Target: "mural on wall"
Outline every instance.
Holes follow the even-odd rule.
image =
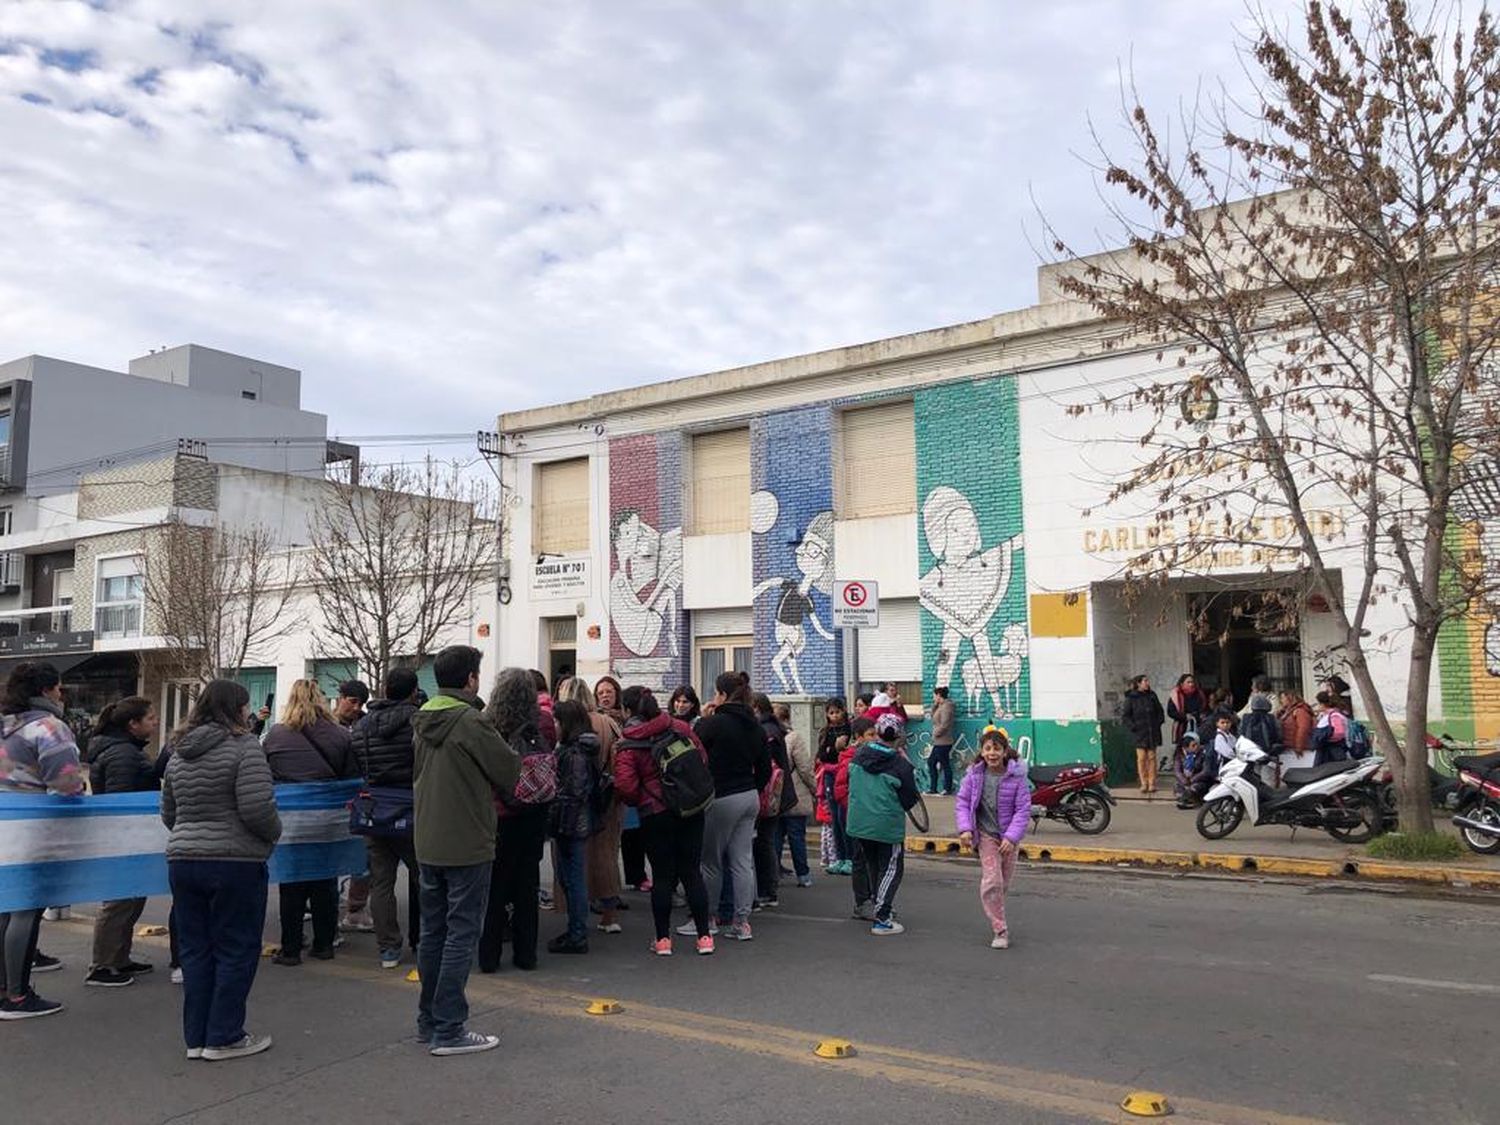
[[[665,432],[613,439],[610,444],[610,566],[609,595],[611,671],[625,684],[640,683],[667,693],[687,676],[687,616],[682,607],[681,435]]]
[[[765,595],[775,592],[774,637],[777,647],[771,659],[771,668],[783,693],[802,695],[805,691],[798,661],[807,647],[807,629],[810,625],[820,637],[832,643],[834,635],[824,623],[812,598],[814,590],[828,597],[833,589],[833,545],[834,517],[830,510],[815,515],[792,544],[796,574],[767,578],[758,583],[751,598],[757,602]],[[772,492],[762,491],[752,496],[752,530],[763,534],[775,527],[780,504]]]
[[[830,695],[842,692],[842,642],[831,629],[834,570],[834,525],[832,483],[832,407],[827,403],[756,418],[751,424],[752,486],[751,512],[754,628],[753,681],[761,689],[791,695]]]
[[[1439,638],[1439,660],[1445,725],[1459,738],[1485,740],[1500,736],[1500,623],[1493,611],[1480,610],[1444,626]],[[1500,567],[1500,464],[1489,458],[1476,458],[1465,466],[1469,483],[1454,496],[1452,523],[1448,532],[1450,550],[1488,573],[1492,590]]]
[[[916,395],[918,495],[922,499],[919,524],[920,594],[924,667],[931,668],[931,686],[952,687],[956,672],[962,688],[952,696],[968,714],[1008,718],[1030,716],[1030,655],[1025,592],[1018,411],[1014,380],[996,378],[931,388]]]

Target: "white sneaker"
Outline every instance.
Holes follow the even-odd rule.
[[[691,919],[686,922],[677,928],[676,933],[682,936],[697,937],[698,933],[695,923]],[[709,929],[710,936],[717,936],[719,932],[719,928],[716,922],[710,920]]]
[[[434,1056],[448,1056],[482,1052],[498,1047],[500,1041],[498,1035],[484,1034],[471,1031],[466,1031],[461,1039],[450,1043],[430,1047],[430,1054]]]
[[[1009,949],[1009,943],[1008,933],[1002,933],[994,936],[990,944],[991,949]]]
[[[199,1047],[195,1048],[186,1048],[186,1058],[189,1060],[201,1060],[204,1056],[204,1048]]]
[[[889,936],[898,935],[904,932],[904,925],[893,919],[883,922],[878,920],[871,926],[870,933],[875,936]]]
[[[256,1055],[269,1049],[272,1045],[272,1038],[268,1036],[258,1036],[247,1034],[236,1043],[219,1046],[208,1046],[203,1049],[202,1058],[211,1061],[224,1061]]]
[[[183,984],[183,970],[179,967],[175,967],[170,970],[169,978],[171,983],[175,985],[179,985]]]
[[[51,921],[68,920],[71,916],[71,910],[69,906],[63,906],[59,907],[48,907],[43,912],[43,916],[44,920]]]

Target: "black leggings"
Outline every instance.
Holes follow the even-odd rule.
[[[303,948],[303,919],[305,911],[311,911],[313,936],[312,949],[316,952],[332,952],[337,935],[339,893],[337,879],[321,879],[301,882],[283,883],[278,886],[282,953],[291,956],[300,956]]]
[[[623,863],[626,885],[633,887],[639,886],[647,880],[646,854],[642,830],[640,827],[624,829],[621,835],[621,855]]]
[[[35,957],[42,914],[42,908],[0,914],[0,993],[9,996],[23,996],[29,991],[31,966]]]
[[[652,872],[651,902],[657,940],[669,937],[673,894],[679,879],[683,885],[690,914],[700,937],[709,933],[708,898],[701,871],[704,825],[703,813],[684,818],[669,810],[641,817],[641,829]]]
[[[540,864],[546,836],[547,816],[545,808],[533,807],[498,820],[496,852],[483,927],[478,947],[478,963],[482,972],[493,973],[500,967],[507,908],[510,914],[509,924],[513,965],[523,969],[534,969],[537,964],[539,909]]]

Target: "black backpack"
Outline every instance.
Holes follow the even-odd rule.
[[[1280,725],[1269,711],[1253,710],[1241,719],[1240,735],[1254,741],[1268,755],[1275,754],[1282,743]]]
[[[707,809],[714,800],[714,784],[712,776],[697,747],[686,737],[673,729],[669,729],[653,741],[626,740],[624,748],[649,749],[659,772],[664,803],[668,810],[684,818],[695,815]]]

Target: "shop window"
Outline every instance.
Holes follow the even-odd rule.
[[[97,591],[95,601],[95,632],[101,640],[140,637],[142,630],[144,594],[143,557],[139,555],[100,558],[97,563]]]
[[[537,555],[553,555],[588,551],[590,544],[589,524],[590,518],[589,492],[590,464],[588,457],[540,464],[534,466],[534,506],[533,549]]]
[[[904,401],[844,411],[841,417],[840,440],[841,452],[839,514],[844,520],[914,513],[916,509],[916,474],[914,408],[912,401]]]
[[[695,534],[714,534],[740,532],[749,530],[750,482],[750,441],[748,427],[693,436],[691,448],[691,525]]]

